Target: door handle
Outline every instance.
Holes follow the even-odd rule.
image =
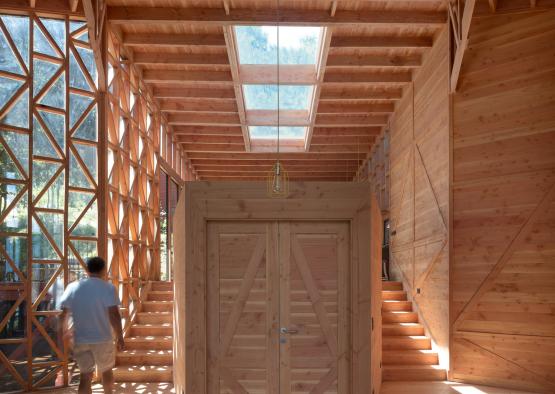
[[[290,329],[286,327],[281,327],[280,329],[280,333],[283,334],[294,334],[298,333],[298,330],[296,329]]]

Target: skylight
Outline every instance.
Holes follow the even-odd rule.
[[[239,54],[239,62],[242,64],[277,64],[277,46],[278,30],[277,26],[236,26],[235,28]],[[318,48],[322,29],[318,27],[279,26],[279,45],[280,43],[279,64],[285,64],[297,65],[304,64],[316,64],[317,60]]]
[[[272,146],[272,140],[277,139],[278,114],[279,107],[280,140],[292,142],[286,145],[295,149],[304,149],[303,140],[305,141],[310,122],[317,71],[323,38],[324,29],[320,27],[292,26],[250,26],[234,26],[234,33],[239,78],[242,82],[242,97],[250,139],[254,144],[254,148],[262,146]]]
[[[251,138],[258,139],[277,139],[277,126],[249,126],[249,130]],[[306,130],[307,127],[297,126],[280,126],[280,138],[296,140],[305,138]]]
[[[277,110],[278,90],[278,85],[249,85],[243,85],[246,110]],[[280,102],[279,107],[280,111],[287,110],[308,110],[311,103],[311,98],[313,87],[310,85],[279,85],[279,98]]]

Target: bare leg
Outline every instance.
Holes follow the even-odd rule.
[[[92,373],[81,373],[80,376],[80,381],[78,391],[79,394],[91,394],[92,392],[91,385],[92,377]]]
[[[109,370],[102,373],[102,384],[104,389],[104,393],[107,394],[112,394],[113,392],[113,385],[114,381],[112,369]]]

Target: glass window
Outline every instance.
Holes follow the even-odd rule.
[[[239,54],[239,62],[242,64],[278,64],[277,50],[278,26],[236,26],[235,30]],[[279,60],[279,64],[316,64],[317,60],[318,49],[322,27],[279,26],[279,41],[280,47]]]
[[[246,110],[277,110],[278,92],[278,85],[255,85],[247,84],[243,86]],[[309,110],[313,88],[311,85],[279,85],[279,110]]]
[[[249,126],[249,130],[251,138],[256,139],[277,139],[277,132],[278,128],[275,126]],[[280,132],[280,138],[287,139],[304,139],[306,132],[307,127],[283,126],[279,128]]]

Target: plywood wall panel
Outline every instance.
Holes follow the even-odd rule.
[[[453,211],[452,302],[451,307],[453,339],[452,348],[452,379],[546,392],[555,392],[555,309],[555,122],[555,10],[507,15],[495,15],[473,19],[469,46],[461,72],[459,88],[453,99]]]
[[[446,28],[436,39],[433,47],[424,59],[422,67],[415,76],[412,86],[405,90],[404,96],[397,106],[391,122],[391,148],[390,152],[391,162],[391,270],[394,278],[403,281],[417,308],[440,354],[440,363],[447,368],[448,361],[449,326],[448,277],[449,157],[449,97],[448,93],[449,63],[448,33]]]

